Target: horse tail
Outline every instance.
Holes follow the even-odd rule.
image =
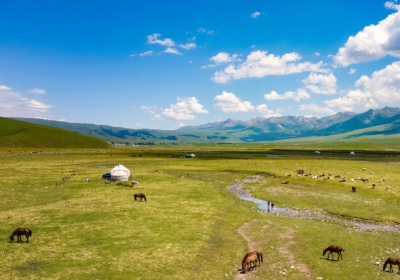
[[[135,194],[134,197],[134,198],[136,202],[136,198],[137,198]]]
[[[388,263],[389,263],[390,258],[388,258],[384,264],[383,267],[383,271],[385,271]]]
[[[32,231],[29,229],[28,228],[29,232],[29,236],[31,237],[32,235]]]
[[[342,251],[345,251],[343,248]]]
[[[260,253],[261,257],[261,262],[263,262],[263,256],[262,252]]]
[[[244,264],[248,255],[248,252],[244,257],[242,261],[242,270],[246,269],[244,268]]]
[[[146,202],[147,200],[145,195],[144,194],[143,196],[145,200]]]

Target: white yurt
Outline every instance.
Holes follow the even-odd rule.
[[[355,152],[351,151],[350,154],[351,155],[355,155]]]
[[[110,171],[111,177],[111,181],[128,181],[130,176],[130,170],[128,169],[124,166],[120,164],[119,164]]]

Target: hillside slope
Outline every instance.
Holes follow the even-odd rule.
[[[21,147],[44,148],[109,148],[109,144],[99,139],[77,134],[69,131],[58,128],[24,122],[22,121],[0,117],[0,147]]]

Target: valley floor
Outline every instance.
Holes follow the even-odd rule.
[[[243,187],[256,197],[274,202],[276,206],[294,209],[309,209],[350,219],[354,217],[391,224],[399,223],[400,176],[396,162],[400,160],[397,155],[359,155],[355,158],[333,153],[320,157],[306,151],[268,151],[260,146],[247,146],[241,148],[202,146],[143,147],[96,150],[47,150],[31,154],[32,149],[13,149],[14,153],[6,153],[9,149],[0,150],[0,195],[2,199],[0,206],[0,234],[3,238],[0,244],[0,274],[7,279],[234,279],[387,279],[395,277],[395,273],[381,272],[383,263],[389,257],[400,258],[398,247],[400,236],[397,232],[375,231],[361,231],[338,222],[315,218],[307,220],[288,217],[275,213],[259,213],[254,203],[241,200],[226,187],[262,171],[262,180]],[[141,183],[133,188],[120,184],[105,185],[100,176],[119,163],[125,165]],[[340,183],[336,180],[313,180],[309,177],[295,177],[292,170],[302,168],[311,173],[335,173],[350,178],[359,176],[368,177],[371,181],[365,184],[360,181]],[[246,275],[238,274],[242,258],[249,249],[261,249],[265,255],[262,265]],[[327,261],[322,255],[322,249],[332,244],[341,246],[346,250],[343,261]],[[18,227],[29,227],[33,233],[29,243],[8,243],[10,234]],[[145,193],[148,202],[134,202],[133,193]],[[191,152],[197,154],[195,159],[171,158]],[[61,178],[74,172],[78,175],[64,182]],[[358,188],[356,193],[350,192],[352,184]],[[282,157],[265,157],[264,154],[274,154]],[[372,179],[378,186],[371,190]],[[284,180],[291,181],[286,186],[280,183]],[[391,191],[385,191],[386,185],[391,185]],[[384,178],[386,183],[377,183]]]

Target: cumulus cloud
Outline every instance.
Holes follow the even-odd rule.
[[[153,55],[154,53],[154,51],[150,50],[151,51],[147,51],[139,54],[139,56],[143,57],[146,56]]]
[[[311,91],[312,93],[327,94],[335,94],[336,92],[337,85],[336,84],[337,80],[336,78],[332,73],[327,75],[312,73],[310,73],[310,75],[302,81],[305,85],[305,87]]]
[[[233,112],[249,112],[254,110],[255,108],[251,104],[249,101],[243,101],[234,94],[229,92],[223,91],[221,95],[217,95],[214,99],[214,101],[218,101],[217,102],[215,106],[220,107],[221,111],[226,113]]]
[[[348,73],[351,74],[357,73],[356,72],[357,70],[352,68],[351,68]]]
[[[263,95],[266,100],[274,101],[272,100],[282,100],[293,99],[297,101],[298,101],[301,99],[306,99],[310,98],[310,96],[305,89],[298,89],[296,92],[290,91],[285,92],[283,95],[279,95],[276,91],[271,91],[271,93]]]
[[[273,110],[268,109],[268,108],[266,104],[261,104],[255,108],[255,110],[262,114],[264,114],[263,116],[264,118],[279,117],[283,115],[279,113],[278,110],[280,111],[282,111],[278,109],[275,113]]]
[[[227,63],[237,61],[241,61],[241,59],[239,59],[237,54],[233,54],[231,57],[230,54],[225,52],[221,52],[216,55],[210,58],[209,60],[217,64],[223,63]]]
[[[183,48],[187,50],[193,49],[197,47],[198,46],[194,43],[186,43],[184,44],[179,44],[179,47]]]
[[[165,109],[159,114],[154,115],[150,120],[165,120],[169,121],[178,120],[191,120],[195,119],[195,114],[208,114],[208,112],[198,101],[195,97],[184,97],[182,98],[178,97],[177,100],[178,102],[175,104],[171,104],[169,108]]]
[[[162,111],[162,109],[155,106],[147,106],[143,105],[142,104],[141,109],[143,113],[153,115],[160,111]]]
[[[182,55],[182,53],[181,53],[175,48],[168,47],[167,49],[162,52],[166,53],[170,53],[173,54]]]
[[[364,62],[373,60],[377,60],[388,55],[396,57],[400,57],[400,18],[399,5],[395,4],[392,2],[386,2],[384,7],[391,9],[397,10],[397,11],[375,25],[366,26],[363,30],[358,32],[355,36],[350,36],[344,46],[340,48],[337,53],[333,58],[336,65],[346,67],[352,64]]]
[[[38,88],[35,88],[27,90],[29,93],[36,94],[46,94],[46,91],[43,89]]]
[[[212,80],[217,83],[226,83],[233,79],[253,78],[251,77],[261,78],[270,75],[283,75],[306,72],[320,72],[325,73],[329,71],[323,68],[323,63],[322,61],[315,64],[310,62],[298,62],[301,60],[301,56],[297,53],[287,53],[282,56],[271,54],[267,55],[267,51],[254,51],[249,54],[244,62],[236,65],[232,64],[222,70],[215,72]]]
[[[183,123],[179,123],[178,126],[178,128],[184,127],[186,125]]]
[[[257,11],[251,14],[252,19],[253,18],[255,18],[261,15],[261,13]]]
[[[314,56],[320,56],[320,53],[318,52],[313,53]]]
[[[158,39],[159,35],[160,36],[162,35],[158,33],[154,33],[153,35],[149,35],[145,37],[149,40],[146,42],[149,44],[158,44],[164,46],[170,47],[175,46],[175,45],[174,41],[168,38],[167,38],[163,40]]]
[[[0,116],[7,117],[36,117],[39,115],[40,118],[45,113],[47,113],[49,108],[53,107],[40,101],[33,99],[28,98],[22,94],[18,92],[12,90],[11,88],[4,85],[0,85]]]
[[[337,112],[329,108],[325,107],[321,107],[315,104],[311,103],[309,104],[305,104],[301,105],[300,110],[303,111],[311,111],[319,113],[328,114],[334,114]]]

